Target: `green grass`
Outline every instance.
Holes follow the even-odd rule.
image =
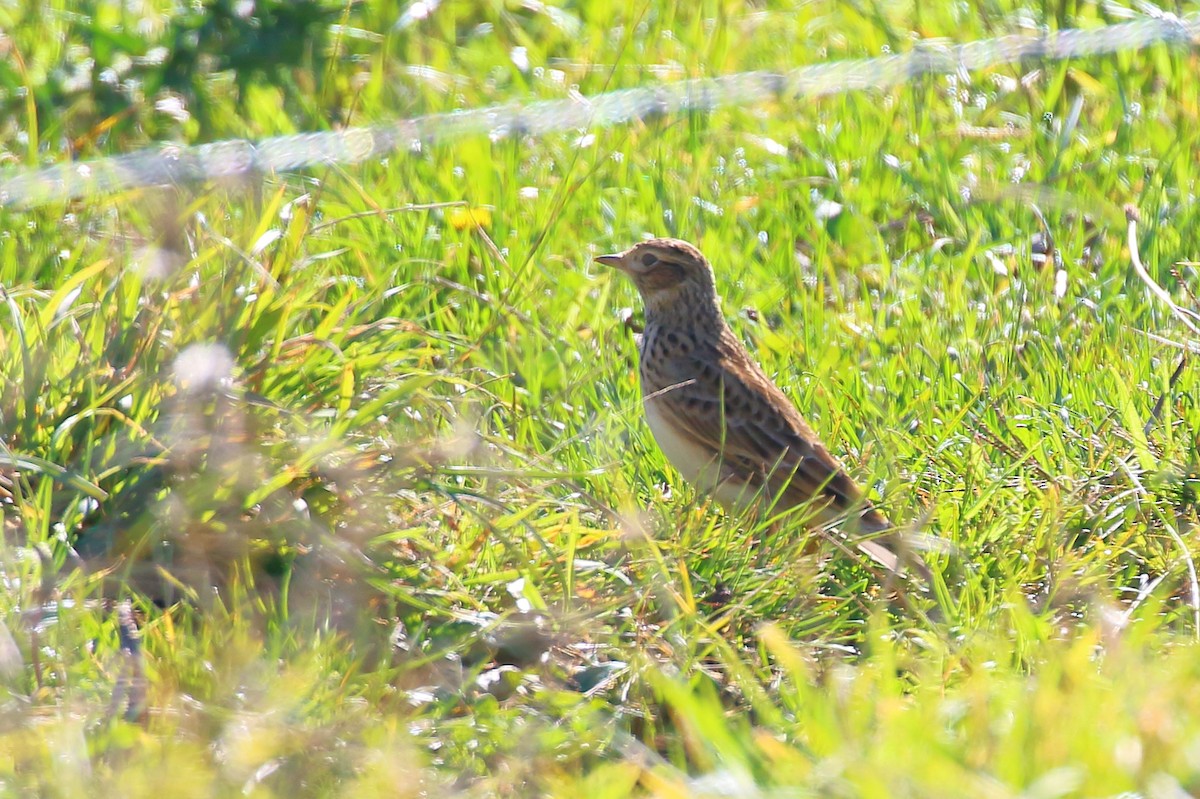
[[[1177,365],[1186,330],[1133,274],[1120,207],[1139,209],[1138,248],[1150,272],[1188,310],[1197,284],[1200,60],[1195,52],[1159,46],[1111,57],[998,68],[967,83],[935,75],[889,91],[657,119],[632,126],[527,140],[464,139],[350,168],[322,168],[247,185],[143,189],[35,210],[0,209],[0,619],[0,789],[12,795],[583,795],[1059,796],[1179,796],[1200,791],[1200,658],[1192,595],[1200,421],[1195,370],[1185,367],[1156,420],[1150,415]],[[154,141],[269,135],[538,98],[654,83],[656,64],[681,78],[868,56],[908,48],[909,32],[963,41],[1016,30],[1019,13],[1052,27],[1106,22],[1094,4],[800,4],[573,4],[553,13],[513,5],[444,0],[429,18],[397,27],[406,6],[386,2],[308,7],[295,26],[210,27],[164,3],[0,8],[0,26],[21,58],[0,66],[0,151],[15,166],[120,152]],[[803,530],[724,517],[668,467],[641,419],[633,335],[622,320],[634,290],[590,260],[648,234],[685,236],[711,256],[732,325],[889,514],[946,539],[934,592],[905,609],[889,604],[868,567],[830,550],[808,556]],[[110,601],[129,599],[140,615],[146,706],[128,708],[131,679]],[[1036,198],[1062,265],[1036,265],[1030,252],[1043,227],[1029,199]],[[88,58],[138,85],[75,80]],[[192,116],[178,120],[154,109],[164,90],[180,96]],[[521,72],[509,58],[514,46],[563,77]],[[162,45],[183,73],[143,57]]]

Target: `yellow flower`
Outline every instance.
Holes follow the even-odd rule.
[[[456,230],[462,230],[468,228],[484,228],[490,225],[492,220],[491,211],[486,208],[455,207],[450,210],[447,219]]]

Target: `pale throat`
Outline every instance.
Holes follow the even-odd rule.
[[[712,288],[688,283],[669,289],[661,290],[642,295],[646,324],[666,328],[704,330],[719,330],[724,322],[719,298]]]

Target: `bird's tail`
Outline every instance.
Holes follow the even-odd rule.
[[[859,550],[889,571],[897,575],[903,575],[909,567],[915,572],[926,587],[933,587],[933,573],[920,555],[920,550],[926,548],[916,545],[909,535],[899,530],[874,508],[859,518],[856,533],[862,538],[857,538],[855,542]]]

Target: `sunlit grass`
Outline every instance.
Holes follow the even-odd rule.
[[[540,140],[465,140],[356,167],[276,176],[260,185],[149,189],[32,211],[0,210],[0,615],[1,785],[12,794],[345,794],[752,795],[755,790],[843,796],[1170,796],[1200,790],[1191,560],[1196,516],[1197,378],[1185,367],[1155,419],[1186,333],[1131,272],[1120,207],[1139,208],[1139,249],[1152,274],[1188,309],[1196,281],[1197,55],[1164,47],[1102,59],[1000,68],[987,75],[925,78],[897,90],[673,118]],[[85,13],[0,11],[30,69],[0,72],[8,93],[35,82],[42,160],[62,159],[61,143],[112,125],[88,147],[123,153],[149,137],[258,135],[524,99],[745,69],[772,68],[907,48],[910,31],[962,41],[1015,29],[1017,11],[990,3],[943,9],[818,4],[750,10],[737,3],[530,10],[446,0],[426,20],[398,25],[406,9],[383,1],[336,12],[337,35],[281,72],[203,78],[205,115],[174,124],[144,98],[111,122],[89,92],[63,95],[47,75],[97,44]],[[667,466],[640,417],[630,287],[590,261],[647,234],[685,236],[712,258],[731,324],[890,515],[946,540],[931,593],[891,602],[870,570],[828,546],[813,556],[803,530],[724,517]],[[129,599],[140,616],[146,705],[130,710],[131,679],[112,602]],[[1089,5],[1032,11],[1039,23],[1097,25],[1105,15]],[[4,148],[28,162],[21,102],[0,129]],[[123,28],[147,50],[165,37],[158,18]],[[513,47],[541,71],[518,69]]]

